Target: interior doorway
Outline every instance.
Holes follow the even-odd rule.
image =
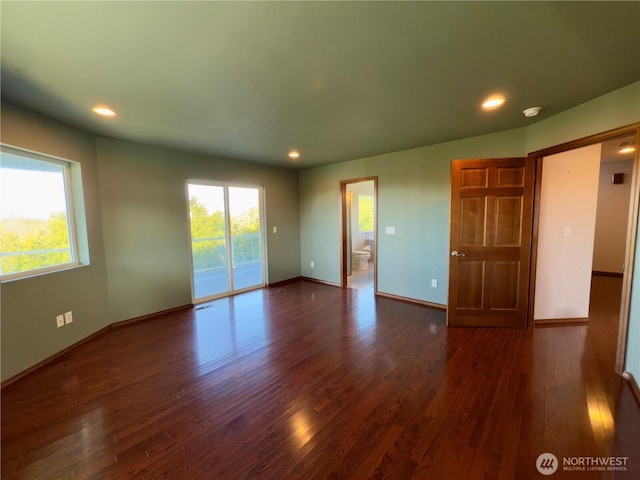
[[[541,183],[538,241],[538,253],[536,267],[538,273],[535,292],[534,321],[538,323],[553,323],[589,321],[592,275],[623,277],[626,241],[628,236],[629,215],[634,152],[625,146],[633,143],[633,136],[625,136],[548,156],[544,160]]]
[[[615,371],[622,375],[626,350],[631,283],[638,214],[638,196],[640,187],[637,179],[638,163],[637,151],[633,151],[628,147],[637,145],[640,131],[637,124],[532,153],[537,165],[534,217],[534,244],[532,249],[531,296],[529,318],[536,324],[588,321],[592,307],[592,289],[597,288],[594,275],[609,275],[620,278],[618,322],[612,323],[617,331],[612,333],[617,339]],[[603,182],[610,182],[617,188],[622,185],[627,188],[626,199],[619,200],[615,208],[617,216],[622,216],[622,241],[612,244],[612,226],[599,225],[602,233],[597,233],[596,226],[597,215],[610,221],[612,214],[601,210],[611,207],[610,201],[598,206],[598,194]],[[584,161],[592,164],[585,175],[590,178],[580,189],[592,191],[585,198],[589,206],[584,208],[585,202],[580,201],[580,212],[571,214],[569,208],[563,217],[561,212],[564,206],[577,199],[570,191],[578,180],[577,171],[585,166],[580,161],[580,148],[587,157],[597,151],[597,164],[593,165],[593,159]],[[543,266],[545,259],[552,270],[564,262],[566,271],[584,270],[579,279],[565,279],[561,282],[571,290],[568,294],[576,296],[572,302],[566,302],[567,295],[552,285],[553,294],[546,297],[556,302],[555,306],[544,305],[545,283],[558,278]],[[550,204],[552,212],[547,215],[559,217],[549,223],[545,218],[544,202],[549,200],[549,193],[545,191],[545,175],[560,165],[559,175],[571,173],[572,179],[565,178],[556,190],[556,197]],[[553,234],[552,247],[545,244],[545,223],[552,226]],[[547,255],[549,248],[555,248],[564,259],[555,261]],[[563,159],[551,158],[556,155],[566,155],[570,158],[574,153],[579,155],[565,164]],[[566,256],[581,250],[581,254],[570,260]],[[573,223],[577,217],[582,223],[575,231]],[[569,245],[573,239],[578,242],[577,246]],[[613,177],[613,173],[626,173],[621,176]],[[628,184],[618,184],[621,177]],[[576,285],[583,291],[576,293]],[[604,257],[598,250],[605,251]],[[626,170],[620,170],[624,163]]]
[[[352,288],[360,290],[371,290],[374,294],[377,290],[376,275],[377,241],[377,176],[340,181],[342,202],[341,241],[341,287],[346,288]]]

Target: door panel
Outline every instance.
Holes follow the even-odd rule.
[[[198,299],[212,297],[229,291],[227,229],[225,218],[226,206],[224,188],[221,186],[188,184],[188,190],[190,210],[193,298]]]
[[[520,262],[514,261],[497,261],[493,263],[492,279],[493,278],[491,303],[492,309],[499,310],[516,310],[518,301],[518,291],[517,286],[520,266]]]
[[[461,204],[459,221],[460,225],[459,234],[459,241],[460,245],[469,246],[482,246],[484,241],[486,214],[486,199],[483,197],[469,197],[460,199]]]
[[[498,167],[497,170],[498,177],[497,180],[497,186],[501,187],[516,186],[524,186],[524,170],[519,167]]]
[[[488,168],[469,168],[465,169],[461,172],[460,183],[460,187],[466,188],[473,187],[486,187],[488,179]]]
[[[232,290],[236,291],[263,284],[263,263],[262,258],[260,204],[260,192],[258,188],[246,187],[229,187],[229,218],[231,247],[233,263],[232,274]]]
[[[447,324],[451,326],[525,327],[527,314],[534,170],[533,161],[522,158],[513,159],[457,160],[452,162],[452,188],[451,211],[449,296],[447,314]]]
[[[519,246],[521,242],[522,224],[521,226],[522,216],[522,196],[510,196],[508,197],[497,197],[495,202],[496,206],[496,211],[494,216],[495,222],[495,246]]]
[[[459,310],[473,310],[480,311],[483,307],[483,299],[484,295],[483,291],[484,281],[483,283],[485,262],[479,261],[469,261],[465,260],[458,263],[459,277],[464,278],[465,282],[458,283],[457,298]]]

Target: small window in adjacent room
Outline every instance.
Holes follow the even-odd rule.
[[[4,280],[23,277],[68,268],[79,264],[72,195],[71,166],[80,167],[74,163],[14,148],[2,146],[0,156],[0,278]]]
[[[372,232],[374,227],[374,197],[367,195],[358,195],[358,223],[360,232]]]

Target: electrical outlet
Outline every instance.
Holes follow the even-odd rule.
[[[72,310],[67,312],[65,312],[64,317],[64,321],[65,325],[67,325],[73,322]]]
[[[311,261],[310,263],[310,267],[313,268],[314,268],[315,264],[314,265],[314,261]]]
[[[274,234],[277,233],[277,226],[273,226],[273,229],[272,230]]]
[[[56,322],[57,328],[60,328],[64,326],[65,324],[65,322],[64,315],[57,315],[56,318]]]
[[[431,279],[431,287],[433,288],[437,288],[438,284],[437,279]]]

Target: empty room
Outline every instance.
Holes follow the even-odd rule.
[[[640,154],[640,2],[354,2],[2,1],[0,8],[1,107],[0,208],[1,475],[3,479],[539,479],[640,479]]]

